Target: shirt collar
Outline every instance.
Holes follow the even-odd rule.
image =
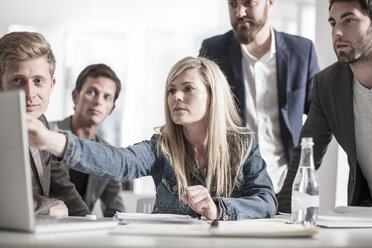
[[[272,58],[275,57],[276,52],[275,39],[275,35],[274,31],[272,27],[270,27],[271,39],[270,48],[268,52],[263,55],[260,59],[257,59],[256,57],[249,53],[249,52],[244,44],[240,44],[243,54],[246,55],[247,58],[254,61],[259,61],[259,60],[263,61],[267,61]]]

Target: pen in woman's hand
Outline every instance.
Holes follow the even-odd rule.
[[[219,224],[218,220],[216,219],[217,220],[213,220],[210,225],[211,230],[213,228],[217,228]]]

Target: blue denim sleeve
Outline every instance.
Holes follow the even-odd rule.
[[[226,198],[218,197],[217,199],[220,210],[219,220],[226,220],[250,219],[255,218],[270,218],[275,215],[277,207],[277,202],[271,180],[266,170],[266,164],[259,152],[258,145],[254,142],[250,155],[247,160],[242,166],[240,173],[243,173],[243,184],[241,189],[243,196],[238,198],[232,198],[234,197]]]
[[[66,150],[63,158],[59,162],[64,164],[76,170],[86,173],[92,174],[102,179],[110,179],[114,180],[131,179],[151,175],[154,165],[156,162],[156,151],[155,146],[157,137],[154,135],[152,139],[147,141],[143,141],[127,148],[120,148],[105,144],[96,142],[92,142],[88,140],[79,138],[68,132],[61,131],[61,133],[65,134],[68,140]]]

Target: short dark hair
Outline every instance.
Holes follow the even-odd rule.
[[[329,0],[330,5],[329,6],[329,10],[331,9],[332,5],[336,2],[359,2],[361,6],[364,13],[369,16],[369,17],[372,21],[372,0]]]
[[[121,90],[121,84],[120,80],[112,69],[108,66],[104,64],[93,64],[88,66],[79,74],[79,75],[76,82],[75,90],[79,92],[80,92],[82,88],[88,77],[98,78],[99,77],[103,77],[108,78],[114,81],[116,86],[115,94],[114,99],[114,104],[118,97]]]

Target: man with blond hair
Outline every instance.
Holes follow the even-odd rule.
[[[39,119],[49,128],[47,120],[43,114],[47,109],[51,92],[56,82],[54,75],[56,60],[51,48],[49,44],[41,34],[30,32],[15,32],[4,35],[0,40],[0,91],[15,90],[24,90],[26,98],[26,106],[27,114]],[[32,175],[34,206],[35,214],[40,215],[62,216],[71,215],[84,215],[89,214],[89,210],[70,181],[64,165],[51,162],[51,154],[46,151],[41,151],[30,147],[30,163]]]

